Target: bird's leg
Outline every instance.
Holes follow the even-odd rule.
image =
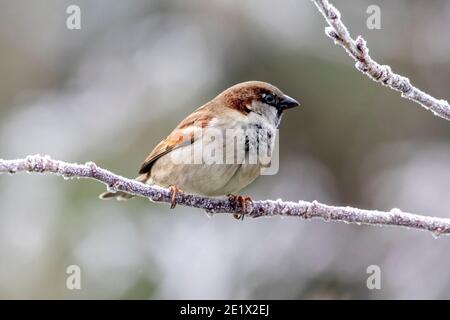
[[[234,219],[243,220],[246,213],[247,213],[247,209],[249,204],[251,205],[253,201],[252,200],[249,196],[245,196],[229,194],[228,197],[229,200],[239,204],[242,209],[242,213],[237,213],[233,214]]]
[[[176,202],[176,197],[178,193],[183,193],[183,191],[176,186],[174,185],[170,185],[169,188],[171,196],[171,204],[170,209],[174,209],[175,208],[177,203]]]

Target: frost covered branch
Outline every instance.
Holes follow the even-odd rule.
[[[351,37],[349,32],[340,17],[340,12],[326,0],[312,0],[328,22],[329,26],[324,29],[327,36],[334,40],[335,44],[341,45],[356,62],[355,67],[374,81],[379,82],[392,89],[401,92],[402,97],[409,99],[419,104],[426,109],[432,111],[435,115],[450,121],[450,106],[448,102],[444,100],[439,100],[413,86],[408,78],[394,73],[388,65],[381,65],[374,61],[369,55],[369,50],[365,40],[360,36],[357,37],[356,41]]]
[[[228,199],[212,198],[188,194],[177,194],[176,201],[181,205],[205,209],[209,214],[220,213],[240,213],[253,218],[265,216],[294,216],[306,219],[313,218],[320,218],[326,221],[337,221],[352,223],[384,226],[399,226],[430,231],[436,236],[450,233],[450,219],[422,216],[404,212],[398,209],[393,209],[387,212],[360,209],[349,207],[339,207],[326,205],[316,201],[310,202],[305,201],[291,202],[279,200],[270,200],[256,201],[245,207],[246,213],[239,203]],[[99,167],[93,161],[82,164],[69,163],[52,159],[47,156],[33,155],[24,159],[10,160],[0,160],[0,174],[5,173],[13,174],[20,172],[52,173],[67,178],[87,178],[96,180],[105,184],[110,191],[124,191],[137,196],[141,196],[157,202],[171,202],[171,195],[169,190],[156,186],[147,185],[137,181],[122,177]]]

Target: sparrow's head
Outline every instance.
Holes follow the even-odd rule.
[[[245,115],[249,115],[254,113],[264,117],[271,122],[278,126],[282,114],[285,110],[301,105],[296,100],[286,95],[278,88],[268,83],[257,81],[249,81],[234,85],[223,92],[217,97],[222,99],[227,107],[234,109]]]

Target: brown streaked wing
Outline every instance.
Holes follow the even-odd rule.
[[[207,104],[194,112],[183,120],[172,132],[167,138],[159,143],[147,157],[140,169],[139,174],[149,173],[156,160],[172,151],[172,150],[191,144],[195,142],[194,135],[194,126],[196,127],[205,128],[213,118],[213,114]]]

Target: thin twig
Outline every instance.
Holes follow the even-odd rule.
[[[355,67],[374,81],[378,82],[394,90],[401,92],[401,96],[417,103],[426,109],[430,110],[437,116],[450,121],[450,104],[445,100],[439,100],[413,86],[408,78],[394,73],[388,65],[380,65],[369,56],[369,50],[365,41],[360,35],[354,41],[348,30],[342,21],[338,10],[326,0],[312,0],[323,15],[329,25],[325,30],[326,35],[334,40],[335,44],[341,45],[356,62]]]
[[[398,209],[393,209],[387,212],[372,210],[366,210],[349,207],[343,207],[331,206],[314,201],[310,202],[305,201],[291,202],[276,200],[253,201],[252,205],[247,205],[244,212],[240,204],[227,198],[212,198],[189,194],[177,194],[176,201],[181,205],[205,209],[209,214],[220,213],[243,213],[249,217],[294,216],[306,219],[313,218],[320,218],[326,221],[339,221],[349,223],[389,226],[399,226],[430,231],[436,236],[450,233],[450,219],[422,216],[404,212]],[[96,180],[104,183],[110,191],[124,191],[137,196],[141,196],[156,202],[171,203],[171,195],[169,190],[155,185],[150,186],[137,181],[122,177],[99,167],[95,163],[77,164],[54,160],[47,156],[34,155],[28,156],[24,159],[10,160],[0,160],[0,174],[5,173],[13,174],[19,172],[54,173],[67,179],[72,178],[87,178]]]

